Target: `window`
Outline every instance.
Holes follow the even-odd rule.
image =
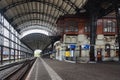
[[[4,37],[0,35],[0,45],[3,45],[4,39],[2,38]]]
[[[11,37],[12,36],[11,38],[13,42],[14,40],[14,35],[12,33]]]
[[[11,28],[11,32],[14,34],[14,30],[12,26]]]
[[[8,60],[9,58],[9,49],[4,47],[3,50],[3,60]]]
[[[5,38],[4,39],[4,46],[5,46],[9,47],[9,40]]]
[[[20,50],[20,45],[18,45],[18,50]]]
[[[84,31],[86,32],[90,32],[90,25],[91,24],[87,23],[85,25]]]
[[[3,34],[3,27],[0,23],[0,34]]]
[[[11,42],[11,47],[14,48],[14,44],[15,43]]]
[[[15,50],[15,59],[18,59],[18,52],[19,51]]]
[[[15,48],[16,50],[18,45],[16,44],[15,44]]]
[[[103,31],[106,32],[116,32],[116,22],[111,20],[104,20],[103,23],[103,28],[104,26]]]
[[[66,31],[64,32],[70,32],[68,31],[73,32],[78,32],[78,23],[74,21],[70,21],[66,22]]]
[[[9,30],[9,25],[8,21],[4,18],[4,26],[6,26]]]
[[[5,27],[4,29],[4,36],[8,38],[9,38],[9,32]]]
[[[14,51],[15,50],[11,49],[11,59],[14,59]]]

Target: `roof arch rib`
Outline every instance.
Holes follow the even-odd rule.
[[[69,0],[63,0],[64,2],[70,5],[75,9],[78,8],[74,3]]]
[[[55,33],[53,29],[50,29],[50,27],[45,26],[41,25],[29,25],[25,27],[19,32],[21,33],[25,32],[24,31],[37,29],[44,30],[50,33],[50,34],[54,34]],[[48,29],[48,28],[49,28],[49,29]]]
[[[60,11],[66,14],[68,13],[66,10],[61,7],[58,6],[54,4],[44,0],[24,0],[20,1],[17,1],[13,3],[12,3],[5,7],[1,9],[1,10],[3,14],[9,9],[11,9],[11,8],[16,6],[22,4],[30,2],[39,2],[43,4],[45,4],[55,8]]]
[[[46,22],[52,25],[54,25],[54,23],[48,20],[38,19],[25,19],[27,20],[22,20],[18,22],[13,24],[14,23],[10,23],[15,27],[22,24],[26,22],[28,22],[32,20],[37,20]]]
[[[25,26],[25,29],[27,28],[30,29],[34,29],[34,28],[46,30],[53,31],[47,28],[51,28],[43,25],[36,24],[32,24],[34,25],[29,25]],[[23,29],[20,31],[24,30],[24,27]],[[33,28],[33,26],[34,26],[34,27]]]
[[[21,29],[21,31],[25,29],[23,28],[30,28],[34,29],[35,28],[40,29],[38,28],[46,30],[50,31],[48,30],[53,31],[53,29],[50,29],[54,26],[49,26],[41,24],[28,24],[24,26],[20,26],[16,29]],[[56,28],[55,26],[54,28]],[[34,26],[34,27],[33,28],[33,26]]]
[[[38,14],[47,16],[52,18],[56,20],[58,18],[54,16],[46,13],[40,12],[26,12],[24,13],[23,13],[16,15],[13,17],[9,19],[10,23],[11,23],[18,18],[19,18],[26,15],[34,14]]]
[[[18,29],[25,26],[36,25],[45,26],[48,27],[46,26],[52,27],[56,27],[46,22],[42,21],[33,22],[35,21],[33,20],[30,21],[24,22],[24,23],[18,26]]]
[[[81,10],[83,5],[82,4],[80,9],[75,3],[77,0],[76,0],[73,2],[70,0],[63,0],[64,2],[71,6],[71,8],[74,8],[77,14],[80,10]],[[81,3],[84,4],[88,1],[86,0],[81,0]]]

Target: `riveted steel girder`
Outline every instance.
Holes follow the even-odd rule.
[[[25,27],[35,25],[41,26],[52,27],[56,27],[52,25],[51,25],[48,23],[40,21],[36,23],[37,22],[31,21],[27,21],[29,22],[26,22],[18,26],[17,29],[21,28],[19,27],[23,27],[27,26]]]
[[[57,17],[55,17],[52,15],[46,13],[40,12],[27,12],[23,13],[16,15],[13,17],[9,19],[10,23],[11,23],[18,18],[25,16],[25,15],[36,14],[44,15],[50,17],[54,19],[57,19]]]
[[[80,11],[80,8],[79,8],[75,5],[76,4],[69,0],[62,0],[65,2],[69,5],[76,10],[76,12]]]
[[[38,19],[34,18],[36,19],[31,19],[23,20],[19,22],[12,24],[14,23],[10,23],[15,27],[22,24],[26,22],[28,22],[32,20],[37,20],[46,22],[52,25],[54,25],[54,23],[52,23],[52,22],[48,20]]]
[[[13,3],[10,4],[2,9],[1,10],[4,14],[7,10],[19,5],[24,4],[30,2],[39,2],[43,4],[48,5],[55,8],[56,9],[66,14],[69,13],[61,7],[58,6],[54,4],[44,0],[24,0],[20,1],[17,1]]]

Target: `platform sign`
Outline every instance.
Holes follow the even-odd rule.
[[[70,45],[70,49],[75,49],[76,47],[76,45],[72,44]]]
[[[86,44],[85,44],[81,46],[83,48],[81,49],[88,50],[90,49],[90,45]]]
[[[74,57],[74,53],[76,46],[75,44],[71,44],[70,47],[70,56],[73,57]]]

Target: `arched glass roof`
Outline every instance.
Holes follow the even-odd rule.
[[[42,25],[45,25],[46,22],[48,24],[51,25],[47,27],[52,27],[52,28],[56,27],[55,24],[59,16],[66,14],[75,14],[78,10],[82,8],[82,7],[86,2],[88,0],[0,0],[0,10],[1,10],[3,14],[11,24],[13,26],[17,29],[18,29],[18,25],[19,26],[26,23],[30,21],[38,22]],[[40,22],[45,22],[43,23]],[[21,29],[23,29],[22,27]]]
[[[51,42],[50,39],[48,39],[49,38],[49,36],[56,36],[59,35],[60,31],[57,29],[56,22],[59,17],[60,16],[64,15],[64,14],[74,14],[77,13],[84,6],[87,0],[0,0],[0,10],[2,12],[3,15],[13,27],[22,34],[22,36],[25,36],[23,39],[25,42],[29,42],[25,40],[28,40],[28,39],[37,39],[37,37],[35,37],[35,36],[41,36],[42,38],[39,38],[40,40],[37,42],[39,44],[44,47],[43,45],[45,45],[40,42],[39,41],[43,41],[43,43],[44,43],[45,40],[48,40],[48,41],[46,41],[46,44],[49,44],[49,42]],[[31,30],[34,32],[34,30],[39,29],[35,33],[33,33],[34,36],[32,36],[32,34],[27,35],[29,30],[31,34]],[[44,37],[47,36],[49,34],[49,36],[48,37]],[[28,43],[32,45],[32,43]],[[39,35],[38,35],[38,32],[39,32]],[[25,36],[26,34],[27,36]],[[34,45],[35,47],[36,45]],[[32,37],[35,37],[35,38]],[[37,41],[37,40],[34,40]],[[34,43],[34,41],[33,42]]]
[[[36,28],[36,25],[39,25],[39,28],[39,30],[46,31],[49,33],[51,33],[52,36],[59,35],[60,32],[56,25],[56,22],[59,17],[66,14],[75,14],[80,12],[84,8],[88,11],[90,10],[89,5],[90,7],[89,3],[97,6],[98,7],[99,7],[101,14],[100,12],[100,17],[109,13],[114,10],[114,4],[113,6],[114,0],[0,0],[0,11],[2,14],[14,28],[22,34],[23,32],[28,30],[33,29],[38,29],[38,28]],[[40,39],[44,41],[49,37],[41,37],[44,39]],[[26,38],[31,39],[29,38],[33,39],[33,36],[29,37],[26,36]],[[41,46],[45,44],[40,43],[41,45]],[[120,0],[116,0],[114,1],[118,1]],[[46,42],[47,44],[50,42]],[[23,39],[26,40],[28,39]]]

